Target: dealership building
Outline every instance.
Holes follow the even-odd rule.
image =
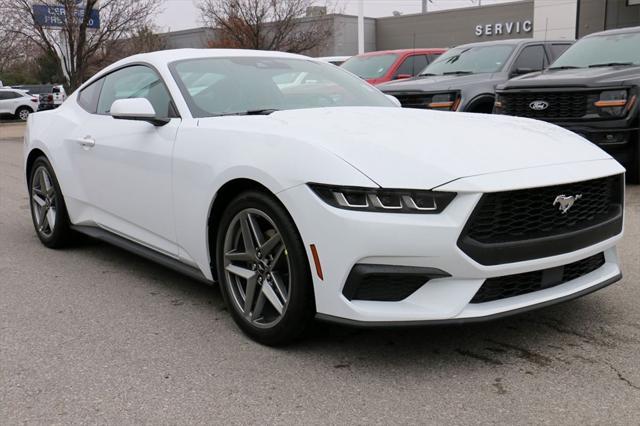
[[[594,32],[632,26],[640,26],[640,0],[523,0],[492,5],[486,5],[434,12],[365,19],[365,51],[397,49],[419,47],[449,47],[465,43],[514,38],[561,39],[576,39]],[[314,56],[352,55],[357,53],[357,16],[342,14],[328,14],[319,16],[309,16],[302,19],[303,23],[321,20],[332,28],[332,35],[320,46],[307,54]],[[215,31],[204,28],[165,33],[167,48],[198,47],[207,47],[209,42],[215,39]]]

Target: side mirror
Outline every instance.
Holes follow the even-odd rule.
[[[141,121],[145,121],[157,126],[162,126],[168,123],[171,119],[167,118],[161,118],[157,117],[156,113],[151,103],[146,98],[132,98],[128,99],[119,99],[113,102],[110,111],[110,115],[115,119]]]
[[[403,79],[407,79],[413,77],[411,74],[398,74],[392,79],[396,80]]]
[[[386,97],[391,101],[398,107],[402,107],[402,105],[401,103],[395,96],[387,94]]]

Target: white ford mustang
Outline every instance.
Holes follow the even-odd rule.
[[[543,122],[500,116],[460,114],[401,108],[381,92],[342,69],[302,56],[271,52],[187,49],[138,55],[111,65],[78,89],[59,109],[30,115],[25,140],[25,167],[34,225],[41,241],[52,249],[68,244],[75,231],[102,239],[207,282],[218,281],[235,321],[250,337],[267,344],[285,343],[300,334],[313,317],[362,326],[472,321],[494,318],[581,296],[619,280],[621,275],[615,248],[623,229],[623,168],[603,151],[573,133]]]

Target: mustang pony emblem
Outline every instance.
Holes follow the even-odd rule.
[[[559,205],[559,209],[562,214],[566,214],[576,201],[582,198],[582,194],[577,194],[569,196],[563,195],[558,195],[553,202],[553,206]]]

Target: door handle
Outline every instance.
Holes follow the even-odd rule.
[[[89,136],[85,136],[84,138],[76,140],[83,148],[91,148],[95,146],[95,140]]]

